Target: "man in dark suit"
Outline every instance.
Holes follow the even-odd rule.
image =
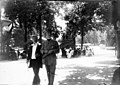
[[[29,68],[31,68],[32,66],[34,74],[33,85],[38,85],[40,82],[39,73],[39,69],[42,68],[42,56],[40,51],[41,47],[41,44],[39,43],[37,43],[37,36],[32,36],[33,45],[32,43],[31,46],[30,45],[28,51],[27,64],[29,61]]]
[[[59,53],[59,47],[57,41],[56,41],[52,39],[51,38],[50,33],[47,33],[46,38],[47,40],[42,43],[41,51],[43,54],[44,63],[46,68],[48,79],[49,84],[47,85],[53,85],[55,72],[56,68],[56,60],[57,56],[56,58],[56,53]]]

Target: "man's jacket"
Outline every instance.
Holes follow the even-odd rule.
[[[40,65],[41,68],[42,65],[42,55],[40,49],[41,49],[41,45],[39,45],[37,44],[36,52],[35,53],[35,58],[37,59],[33,59],[31,58],[32,56],[32,47],[34,46],[30,46],[28,50],[28,55],[27,60],[31,60],[30,61],[31,64],[31,61],[36,60],[38,62],[34,62],[38,64],[36,65]]]
[[[45,61],[45,64],[49,64],[48,65],[52,64],[56,64],[56,60],[57,56],[56,58],[56,53],[59,53],[59,46],[57,42],[57,41],[51,39],[49,40],[43,41],[41,49],[41,53],[42,52],[44,57],[43,57]],[[49,51],[52,51],[50,54]],[[47,56],[44,56],[45,55]]]

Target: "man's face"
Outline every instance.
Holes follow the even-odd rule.
[[[37,43],[35,42],[37,42],[37,37],[35,36],[32,37],[33,42]]]
[[[50,39],[50,37],[51,39],[50,34],[46,34],[46,39]]]

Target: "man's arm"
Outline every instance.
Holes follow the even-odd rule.
[[[59,53],[59,46],[57,42],[58,41],[54,41],[54,45],[52,49],[48,51],[50,52],[48,52],[49,54],[53,52],[55,53]]]
[[[38,44],[36,50],[36,54],[35,55],[36,57],[40,57],[41,55],[41,50],[40,52],[41,48],[41,45]]]
[[[28,53],[27,60],[30,60],[31,58],[32,50],[32,46],[30,46],[28,50]]]
[[[40,50],[43,55],[44,53],[44,43],[42,41],[41,49]]]
[[[31,53],[32,55],[31,51],[32,53],[32,46],[30,46],[28,50],[28,54],[26,62],[27,64],[29,62],[31,58]]]
[[[57,53],[59,53],[59,46],[57,40],[55,43],[55,48],[54,52]]]

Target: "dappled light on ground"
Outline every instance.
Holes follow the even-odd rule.
[[[59,80],[59,84],[57,85],[96,85],[104,83],[107,85],[110,85],[115,69],[119,67],[118,63],[119,63],[117,58],[115,56],[114,51],[103,49],[97,48],[95,52],[95,55],[91,57],[81,56],[79,58],[69,59],[59,59],[58,61],[56,74],[60,75],[64,75],[63,76],[59,77],[60,78],[55,80]]]
[[[54,85],[97,85],[101,83],[105,83],[108,85],[112,82],[113,75],[116,69],[119,67],[117,58],[115,56],[114,51],[103,49],[99,49],[101,48],[96,47],[95,54],[94,56],[88,57],[84,56],[80,56],[77,58],[58,58],[57,61],[57,65],[56,69]],[[31,85],[32,80],[33,76],[33,74],[32,69],[28,69],[26,62],[26,60],[25,59],[21,60],[23,59],[15,61],[1,61],[0,64],[0,84],[2,85],[6,84],[11,85]],[[47,85],[48,82],[47,77],[47,76],[44,64],[42,70],[41,68],[39,73],[41,80],[41,85]]]

